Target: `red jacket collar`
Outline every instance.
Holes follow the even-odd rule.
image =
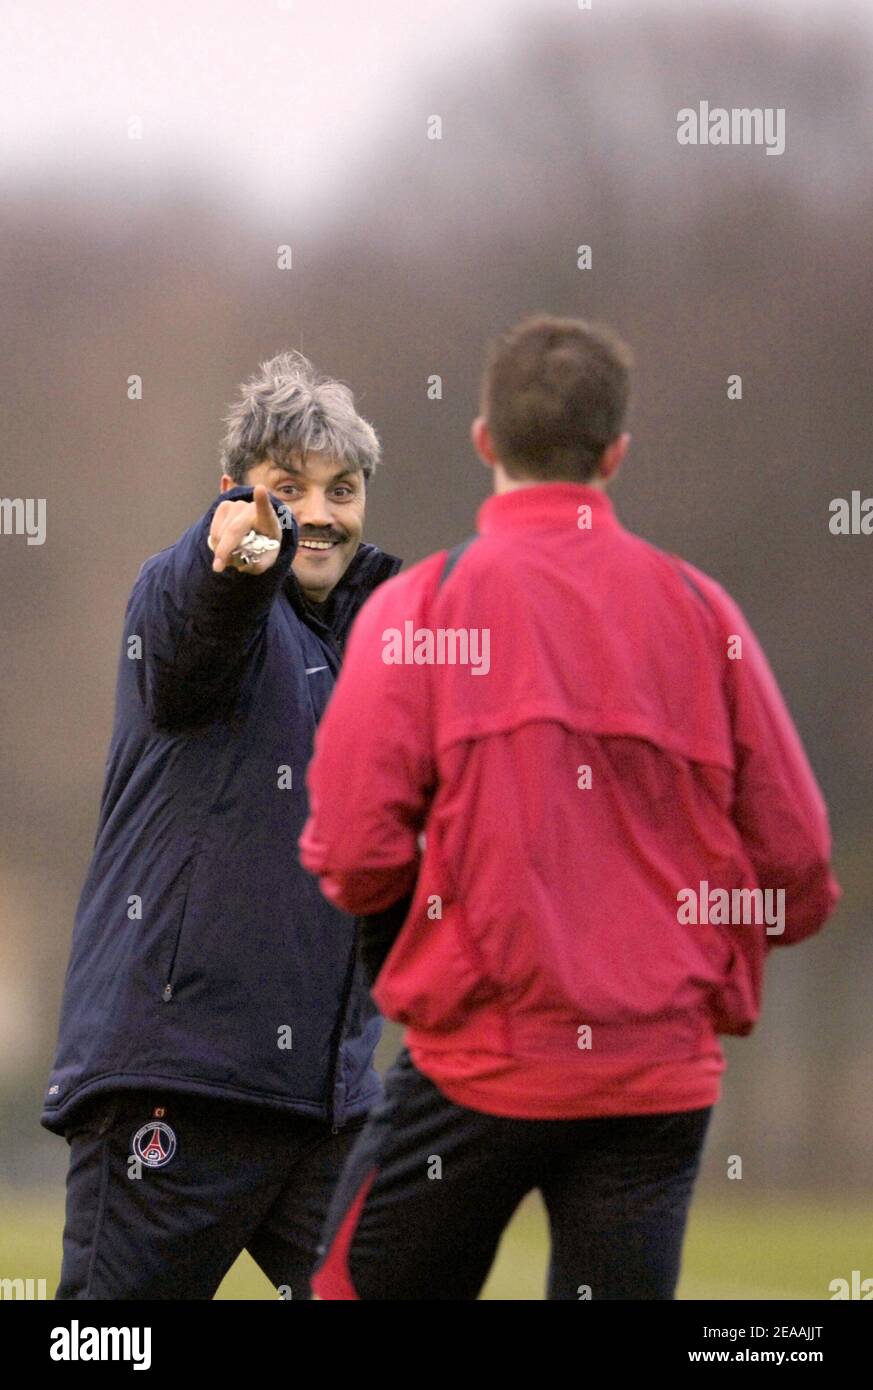
[[[477,527],[479,534],[484,535],[515,529],[540,529],[563,528],[568,525],[582,529],[592,529],[618,524],[611,501],[603,490],[587,485],[561,482],[528,486],[488,497],[477,513]],[[590,521],[579,527],[579,522],[585,515],[590,515]],[[582,514],[579,510],[584,505],[590,507],[590,514]]]

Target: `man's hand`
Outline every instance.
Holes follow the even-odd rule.
[[[275,563],[280,553],[278,548],[266,552],[249,565],[244,565],[231,558],[232,552],[239,547],[245,535],[251,530],[276,540],[282,540],[282,526],[270,501],[267,487],[256,485],[251,503],[239,500],[221,502],[213,515],[208,541],[214,553],[213,570],[219,573],[229,565],[245,573],[258,574],[265,572]]]

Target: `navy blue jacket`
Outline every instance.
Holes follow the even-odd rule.
[[[307,607],[291,568],[298,530],[286,508],[280,558],[265,574],[215,573],[206,540],[217,503],[252,496],[252,488],[235,488],[222,495],[176,544],[143,564],[128,604],[118,677],[115,718],[94,852],[78,909],[64,991],[58,1045],[40,1122],[59,1134],[69,1127],[82,1101],[100,1092],[151,1087],[247,1101],[340,1123],[369,1109],[381,1089],[371,1058],[382,1028],[355,951],[355,920],[331,906],[298,860],[297,839],[309,812],[304,777],[317,727],[338,673],[344,640],[356,612],[377,585],[400,569],[401,560],[362,543],[335,591],[329,629]]]

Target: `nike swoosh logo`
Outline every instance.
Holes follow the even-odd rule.
[[[321,671],[329,669],[326,665],[310,668],[306,668],[306,674],[312,674]]]

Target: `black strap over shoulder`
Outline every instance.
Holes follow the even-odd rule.
[[[469,538],[450,549],[447,554],[437,587],[438,589],[443,585],[462,555],[477,537],[469,537]]]
[[[695,594],[705,608],[712,613],[712,607],[708,600],[698,585],[684,569],[679,565],[679,573],[686,584]]]

